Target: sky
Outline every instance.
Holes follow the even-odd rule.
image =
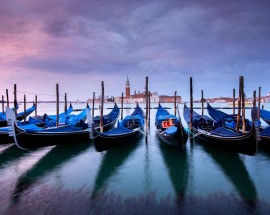
[[[232,96],[233,87],[238,91],[239,76],[243,75],[245,79],[245,89],[246,95],[251,97],[256,89],[261,86],[263,96],[269,92],[270,62],[270,0],[264,0],[165,0],[153,1],[140,0],[0,0],[0,95],[5,93],[8,88],[11,98],[13,90],[13,85],[17,84],[19,100],[25,92],[28,100],[33,100],[35,93],[42,100],[55,100],[55,84],[59,83],[61,96],[67,93],[69,101],[77,99],[84,101],[92,96],[93,92],[100,96],[101,90],[101,80],[105,85],[105,95],[112,96],[120,96],[125,90],[125,83],[128,75],[132,93],[136,90],[144,91],[145,85],[145,77],[149,76],[149,91],[156,91],[160,94],[173,95],[175,90],[185,101],[189,100],[189,78],[193,76],[194,94],[194,99],[199,99],[202,89],[206,98],[225,96]]]

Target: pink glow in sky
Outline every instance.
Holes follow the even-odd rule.
[[[261,86],[264,95],[270,90],[268,82],[270,71],[270,42],[269,13],[270,5],[269,1],[235,0],[223,1],[209,0],[201,1],[197,0],[189,1],[170,0],[166,1],[135,1],[113,0],[109,1],[71,0],[48,1],[34,0],[6,1],[0,0],[0,91],[4,96],[6,88],[12,91],[15,82],[19,91],[55,95],[55,83],[60,83],[60,94],[68,93],[69,100],[79,99],[84,101],[92,96],[92,92],[100,93],[101,81],[105,82],[105,95],[120,96],[124,90],[126,77],[129,76],[132,91],[144,89],[145,77],[149,76],[150,90],[156,90],[161,94],[172,94],[176,89],[187,101],[189,94],[189,76],[194,77],[194,90],[195,96],[200,97],[200,90],[205,90],[205,97],[231,96],[233,87],[238,89],[238,75],[245,75],[246,96],[252,96],[252,91]],[[39,99],[47,100],[52,98],[43,96]],[[28,98],[32,100],[34,95],[28,94]],[[23,97],[20,93],[19,99]]]

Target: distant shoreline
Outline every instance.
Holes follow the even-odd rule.
[[[40,104],[41,103],[48,104],[52,103],[56,103],[56,101],[39,101],[36,103]],[[67,101],[67,103],[73,103],[71,104],[80,103],[87,103],[87,101]],[[220,104],[225,104],[230,102],[211,102],[209,103]],[[189,101],[184,101],[186,102],[177,102],[178,104],[182,104],[189,103]],[[18,101],[18,103],[19,105],[25,103],[22,101]],[[105,103],[112,104],[116,102],[114,102],[108,101],[110,102],[103,102]],[[197,103],[195,104],[202,103],[198,101],[194,101],[193,103]],[[32,103],[35,101],[26,101],[26,103]],[[123,103],[126,104],[135,104],[135,102],[133,103]],[[174,103],[172,102],[160,102],[163,103]],[[66,103],[63,101],[59,101],[59,103]],[[11,104],[15,103],[12,101],[13,102],[9,102]],[[265,101],[265,102],[262,103],[270,103]],[[150,102],[153,103],[159,103],[157,102]],[[5,105],[7,102],[5,101],[4,101]],[[0,101],[0,105],[2,102],[3,101]],[[96,104],[99,103],[101,102],[96,102]],[[88,102],[89,104],[93,102]],[[235,104],[237,105],[237,101]],[[205,104],[207,103],[205,102],[204,102]],[[229,105],[231,105],[230,103]]]

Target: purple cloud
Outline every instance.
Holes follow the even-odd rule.
[[[166,1],[85,1],[24,1],[13,1],[3,4],[0,9],[0,71],[7,76],[0,81],[2,92],[16,81],[18,85],[25,89],[29,88],[25,81],[16,77],[23,75],[37,74],[51,78],[55,82],[69,83],[69,90],[74,98],[86,99],[91,91],[100,91],[99,81],[104,80],[109,92],[117,97],[124,90],[125,76],[129,75],[133,89],[143,89],[145,75],[150,77],[150,87],[157,90],[162,94],[171,94],[176,90],[183,93],[184,100],[188,99],[189,87],[188,77],[193,76],[195,84],[195,97],[200,95],[200,90],[204,89],[209,97],[213,96],[230,96],[233,88],[237,88],[239,75],[245,75],[247,95],[251,96],[253,90],[260,86],[267,91],[269,74],[270,44],[269,12],[270,2],[263,0],[256,2],[251,0],[225,1],[208,0],[204,1],[178,1],[174,0]],[[35,86],[37,91],[42,91],[53,81],[45,81]],[[91,83],[86,87],[82,87],[87,93],[81,93],[76,80]],[[38,81],[38,77],[33,76],[31,81]],[[164,79],[170,88],[164,87]]]

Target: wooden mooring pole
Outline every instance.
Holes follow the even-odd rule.
[[[37,117],[37,112],[38,106],[37,102],[38,104],[37,99],[37,95],[35,95],[35,117]]]
[[[240,121],[241,108],[242,92],[242,79],[241,77],[243,76],[240,76],[239,79],[239,88],[238,103],[238,108],[237,119],[236,128],[236,132],[239,132],[239,129],[240,125],[239,127]]]
[[[14,86],[14,107],[15,117],[17,120],[17,104],[18,106],[17,101],[17,87],[15,83]]]
[[[93,92],[92,106],[92,124],[94,121],[94,116],[95,102],[95,92]]]
[[[176,117],[176,106],[177,102],[176,101],[177,91],[175,91],[174,94],[174,114]]]
[[[204,93],[202,89],[201,92],[201,99],[202,111],[202,115],[204,115]]]
[[[24,122],[26,122],[26,95],[24,93]]]
[[[9,96],[8,89],[6,89],[6,94],[7,102],[6,100],[7,104],[7,107],[9,107]]]
[[[246,131],[245,120],[245,100],[244,85],[244,77],[242,76],[241,75],[242,79],[242,131],[244,132]]]
[[[66,115],[67,113],[67,93],[65,93],[64,100],[64,109]]]
[[[148,77],[146,77],[146,85],[145,89],[146,103],[146,124],[145,122],[146,126],[146,144],[148,140]]]
[[[59,127],[59,84],[56,84],[56,127]]]
[[[103,80],[101,84],[102,90],[102,94],[101,103],[101,107],[100,114],[101,112],[100,117],[100,131],[102,134],[103,130],[103,112],[104,98],[104,81]]]
[[[256,90],[254,90],[253,93],[253,107],[256,107]]]
[[[123,93],[122,91],[121,100],[121,120],[123,120]]]
[[[150,91],[148,91],[148,123],[150,128],[150,115],[151,103],[151,99],[150,94],[151,96]]]
[[[261,101],[261,87],[259,87],[258,92],[258,119],[260,119],[260,115]]]
[[[2,94],[2,113],[4,113],[4,96]]]
[[[233,114],[235,114],[235,89],[233,89]]]
[[[190,77],[190,130],[192,133],[193,127],[192,123],[193,119],[193,84],[192,77]]]

